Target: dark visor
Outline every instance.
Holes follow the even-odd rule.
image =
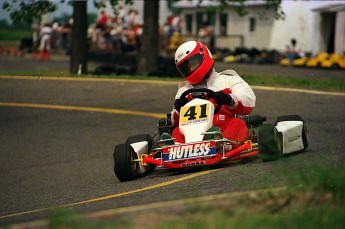
[[[180,73],[183,77],[187,77],[188,76],[193,72],[202,64],[203,60],[203,58],[201,54],[195,54],[187,59],[177,66],[177,68]]]

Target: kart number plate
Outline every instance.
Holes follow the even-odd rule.
[[[185,126],[183,125],[188,125],[195,124],[204,123],[209,121],[210,113],[210,104],[208,103],[204,103],[206,104],[200,104],[193,106],[185,106],[181,108],[180,115],[180,125]]]
[[[174,161],[199,158],[205,157],[212,156],[216,154],[216,142],[212,141],[208,141],[210,142],[201,142],[190,144],[186,144],[176,145],[169,147],[167,147],[163,148],[163,160],[166,161]]]

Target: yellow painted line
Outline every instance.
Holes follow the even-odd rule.
[[[0,76],[0,79],[4,79],[23,80],[36,80],[57,81],[76,81],[97,82],[109,82],[136,83],[161,84],[176,85],[180,82],[176,81],[172,81],[156,80],[134,79],[119,79],[99,78],[85,78],[65,77],[47,77],[41,76],[43,77],[31,76]]]
[[[108,113],[115,114],[124,114],[129,115],[142,116],[156,118],[164,118],[167,114],[149,112],[145,112],[128,110],[115,109],[107,108],[87,107],[77,106],[57,105],[49,104],[42,104],[20,103],[0,102],[0,106],[7,107],[22,107],[31,108],[46,109],[67,110],[81,111],[94,112]]]
[[[276,187],[278,188],[266,189],[262,189],[250,191],[240,192],[226,193],[211,195],[176,200],[160,202],[124,207],[113,209],[104,210],[88,213],[81,214],[75,216],[76,219],[81,218],[93,219],[102,218],[106,218],[113,217],[118,214],[129,213],[137,212],[145,210],[146,211],[159,208],[165,208],[176,206],[185,205],[189,205],[207,202],[225,199],[226,200],[230,200],[236,198],[254,195],[258,193],[264,193],[268,192],[273,193],[278,193],[287,190],[287,187]],[[9,225],[13,228],[19,229],[24,228],[35,228],[47,226],[50,220],[45,219],[28,222]]]
[[[33,80],[62,81],[78,81],[101,82],[109,82],[132,83],[138,83],[157,84],[176,85],[180,82],[176,81],[153,80],[137,79],[119,79],[97,78],[85,78],[63,77],[53,77],[21,76],[0,76],[0,79],[26,80]],[[301,89],[291,88],[279,87],[257,86],[253,85],[252,88],[257,90],[276,91],[294,92],[299,93],[303,93],[320,95],[337,96],[345,96],[345,92],[340,92],[324,91],[305,89]]]
[[[345,96],[345,93],[341,92],[335,92],[325,91],[313,90],[305,89],[289,88],[277,87],[259,86],[251,86],[253,89],[271,91],[281,91],[292,92],[303,93],[319,95],[323,95],[338,96]]]
[[[203,171],[190,175],[176,179],[165,182],[150,186],[134,190],[129,191],[127,192],[119,193],[107,196],[96,198],[78,202],[66,204],[54,207],[54,208],[58,208],[67,207],[85,204],[100,201],[107,200],[119,197],[136,193],[162,187],[176,183],[191,179],[197,177],[205,175],[220,170],[218,169],[213,169],[215,170],[211,170]],[[45,211],[52,208],[41,208],[39,209],[38,209],[22,212],[10,214],[8,215],[0,216],[0,219],[3,219],[18,216],[25,215],[38,212]]]

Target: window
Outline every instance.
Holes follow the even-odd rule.
[[[254,32],[256,29],[256,19],[254,17],[250,17],[252,18],[249,18],[249,30],[250,32]]]
[[[202,12],[197,12],[196,18],[197,20],[197,30],[195,31],[199,31],[203,24],[204,20],[204,15],[203,17],[204,13]]]
[[[186,32],[187,34],[191,34],[192,32],[192,27],[193,15],[191,14],[186,14],[185,18],[186,26]]]
[[[227,15],[228,17],[227,13],[222,13],[219,15],[220,19],[220,29],[219,34],[223,36],[227,35],[227,21],[228,19]]]
[[[215,26],[216,16],[215,12],[197,12],[196,16],[197,24],[197,31],[198,31],[203,27],[205,23],[209,25],[210,27],[214,28]]]
[[[207,20],[206,20],[210,26],[214,28],[216,19],[216,15],[215,12],[208,12],[207,15]]]

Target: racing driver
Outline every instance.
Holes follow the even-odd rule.
[[[174,127],[171,138],[175,138],[176,143],[185,143],[184,136],[180,133],[178,125],[180,108],[186,103],[186,98],[181,98],[181,96],[186,90],[194,88],[206,88],[215,92],[214,98],[210,99],[210,101],[221,106],[219,112],[214,115],[214,126],[212,131],[215,131],[214,128],[221,132],[224,138],[241,142],[248,140],[249,132],[245,122],[241,119],[235,117],[236,114],[241,115],[247,115],[252,111],[255,106],[256,97],[251,87],[233,70],[227,70],[217,73],[214,68],[214,60],[210,51],[203,43],[196,41],[188,41],[179,46],[175,54],[175,63],[178,70],[186,81],[179,84],[179,88],[175,97],[174,107],[171,113],[171,120]]]

